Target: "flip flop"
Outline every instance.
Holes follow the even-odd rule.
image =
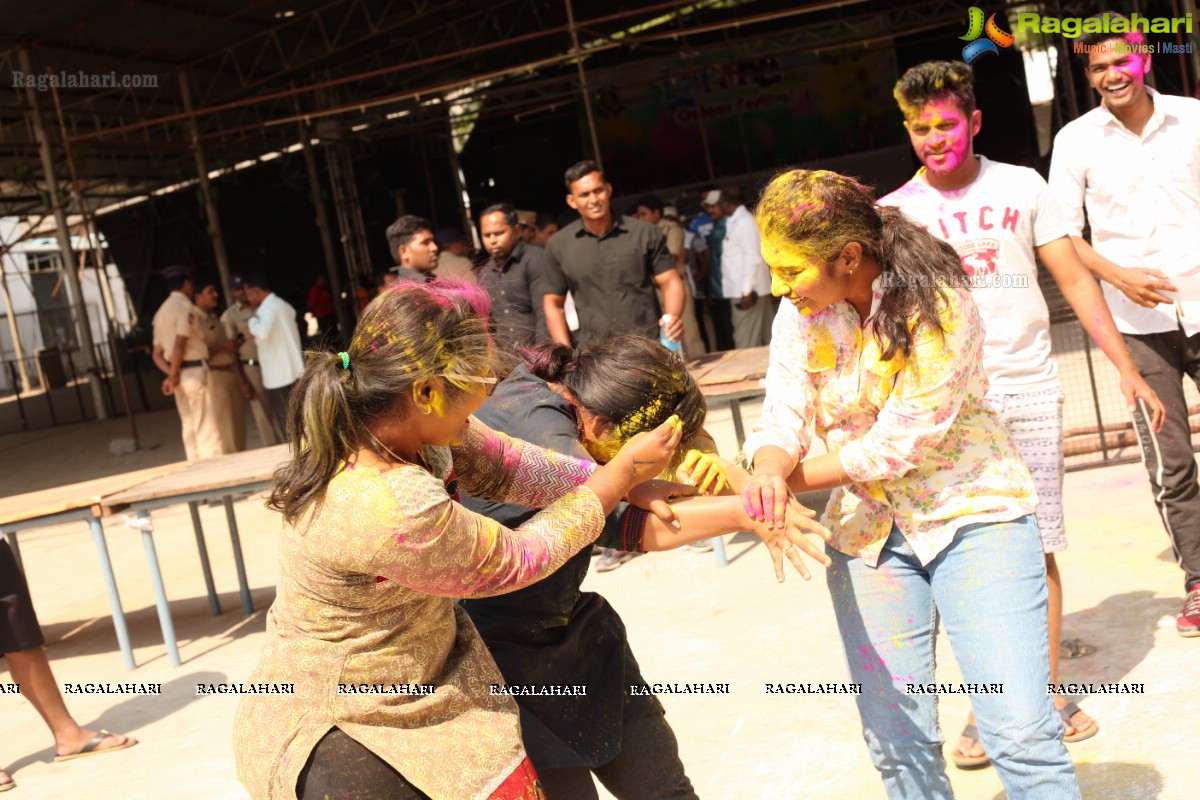
[[[981,756],[971,756],[960,752],[956,747],[951,754],[952,762],[960,769],[976,769],[984,767],[990,763],[990,759],[986,754]],[[967,724],[963,730],[961,736],[972,740],[972,743],[980,741],[977,726],[973,724]]]
[[[15,780],[11,780],[5,783],[0,784],[0,793],[6,792],[16,788]]]
[[[1091,738],[1097,734],[1099,730],[1098,724],[1092,719],[1092,724],[1087,728],[1081,730],[1077,729],[1075,733],[1068,736],[1064,736],[1063,740],[1067,743],[1076,743]],[[1071,718],[1082,710],[1075,702],[1069,702],[1062,708],[1057,710],[1065,726],[1072,727]]]
[[[130,748],[137,742],[130,740],[127,736],[125,742],[119,745],[98,749],[100,743],[110,736],[121,736],[121,734],[114,734],[106,730],[102,730],[85,743],[78,752],[64,755],[56,755],[54,761],[59,762],[67,761],[88,756],[107,753]]]
[[[1065,660],[1081,658],[1092,654],[1096,652],[1096,648],[1083,642],[1077,639],[1063,640],[1060,643],[1060,658]]]

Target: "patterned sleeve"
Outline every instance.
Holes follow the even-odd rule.
[[[490,518],[471,512],[450,498],[440,480],[421,470],[394,470],[388,483],[396,503],[395,529],[378,545],[367,572],[399,583],[415,591],[438,596],[458,598],[484,597],[521,589],[554,571],[582,548],[595,540],[606,522],[599,499],[590,489],[579,487],[570,490],[516,529],[508,529]]]
[[[473,497],[498,502],[519,504],[534,508],[543,508],[587,481],[597,467],[594,463],[552,452],[493,430],[473,416],[462,444],[451,449],[461,488]]]
[[[768,445],[779,447],[792,457],[794,466],[807,452],[811,442],[810,425],[815,413],[814,389],[806,369],[808,349],[804,332],[806,325],[792,304],[785,302],[781,306],[773,324],[769,361],[766,379],[766,395],[760,418],[743,446],[747,459],[752,465],[755,452]]]
[[[919,323],[913,331],[913,344],[897,380],[895,390],[890,394],[875,423],[863,437],[845,444],[838,452],[843,467],[852,480],[858,483],[902,477],[917,467],[942,442],[955,420],[966,396],[966,387],[975,369],[980,369],[983,325],[967,289],[947,291],[943,316],[944,334],[926,323]]]

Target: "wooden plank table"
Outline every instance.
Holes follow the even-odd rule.
[[[726,402],[730,408],[739,454],[744,446],[745,433],[741,410],[741,401],[765,396],[764,381],[769,359],[769,346],[709,353],[692,362],[688,369],[708,402]],[[722,537],[713,537],[712,542],[719,566],[726,566],[728,562]]]
[[[769,346],[758,347],[707,354],[697,361],[690,371],[707,400],[728,402],[735,429],[739,453],[744,445],[745,434],[741,411],[741,401],[766,395],[763,384],[769,360]]]
[[[24,570],[17,537],[19,531],[81,520],[88,524],[99,557],[117,639],[127,668],[133,669],[135,665],[126,623],[101,522],[101,500],[105,495],[125,490],[170,474],[185,467],[181,462],[136,471],[23,494],[0,499],[0,529],[8,540],[20,567]]]
[[[128,510],[135,512],[143,522],[140,526],[149,564],[160,624],[170,660],[175,667],[181,664],[174,627],[154,544],[150,511],[181,503],[188,503],[199,553],[211,610],[214,615],[221,613],[198,511],[198,503],[218,498],[223,501],[231,540],[243,609],[248,616],[254,609],[248,584],[233,504],[234,495],[257,492],[270,486],[274,472],[288,457],[288,445],[284,444],[203,460],[121,491],[104,496],[99,502],[101,514],[113,514]]]

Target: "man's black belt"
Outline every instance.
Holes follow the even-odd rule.
[[[261,366],[261,361],[254,359],[248,359],[246,360],[241,360],[241,364],[248,366]]]
[[[186,360],[181,362],[181,368],[185,368],[204,367],[206,363],[202,360]]]

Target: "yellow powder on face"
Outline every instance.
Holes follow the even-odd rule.
[[[440,418],[444,418],[450,410],[450,403],[447,394],[443,391],[439,391],[433,388],[431,396],[430,406],[434,414]]]
[[[763,259],[770,268],[783,267],[801,267],[808,266],[815,260],[815,256],[808,247],[778,233],[773,232],[768,234],[764,234],[761,239],[760,250]]]
[[[584,445],[585,449],[593,459],[600,464],[607,464],[615,458],[623,445],[622,440],[609,436],[596,441],[584,441]]]

